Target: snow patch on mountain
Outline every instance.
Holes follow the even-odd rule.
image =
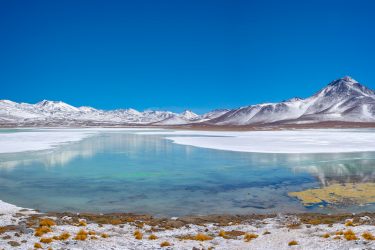
[[[294,98],[278,103],[270,103],[253,105],[233,110],[218,117],[210,121],[211,124],[224,125],[238,125],[261,124],[279,122],[299,123],[303,121],[317,122],[322,121],[354,121],[358,122],[371,121],[375,121],[375,92],[365,87],[352,78],[347,76],[334,81],[314,95],[306,99]]]
[[[81,107],[75,107],[61,101],[54,101],[44,100],[35,104],[19,103],[8,100],[0,100],[0,123],[21,126],[56,126],[89,125],[95,126],[106,125],[175,125],[203,123],[213,125],[240,125],[283,123],[311,123],[325,121],[375,122],[375,92],[365,87],[349,76],[347,76],[332,82],[312,96],[304,99],[296,97],[279,103],[267,103],[252,105],[231,110],[225,109],[218,109],[199,116],[188,109],[179,114],[168,111],[148,110],[141,112],[134,109],[120,109],[107,111],[85,106]]]

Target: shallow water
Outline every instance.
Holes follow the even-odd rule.
[[[320,207],[316,206],[304,207],[297,199],[288,196],[288,192],[327,185],[338,182],[372,182],[375,178],[375,153],[315,154],[266,154],[233,152],[199,148],[174,144],[160,135],[141,135],[128,131],[104,131],[78,142],[63,145],[51,150],[6,154],[0,154],[0,199],[19,206],[33,208],[44,211],[134,212],[139,213],[147,213],[159,216],[177,216],[195,214],[229,213],[234,214],[247,213],[294,212],[314,211],[318,212],[375,211],[374,205],[358,206]]]

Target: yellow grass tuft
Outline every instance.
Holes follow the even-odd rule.
[[[299,222],[294,222],[296,223],[287,224],[286,227],[290,229],[297,229],[301,228],[301,225],[303,225]]]
[[[35,249],[42,249],[42,245],[39,243],[35,243],[34,246]]]
[[[341,238],[341,236],[337,235],[336,236],[332,238],[335,240],[340,240]]]
[[[96,232],[91,230],[91,231],[88,232],[89,235],[96,235]]]
[[[82,227],[87,226],[87,224],[85,220],[79,220],[78,225],[79,226],[84,226]]]
[[[346,222],[345,225],[347,227],[351,227],[355,226],[352,220],[350,220]]]
[[[88,234],[85,230],[81,229],[77,234],[74,239],[77,240],[83,241],[87,239],[87,236]]]
[[[115,225],[123,224],[121,223],[123,222],[119,219],[112,219],[111,221],[110,219],[110,224]]]
[[[53,219],[46,218],[39,221],[39,226],[41,227],[45,226],[47,227],[51,227],[56,225],[55,221],[51,220]]]
[[[321,236],[324,238],[329,238],[330,236],[330,234],[328,233],[326,233]]]
[[[110,236],[108,234],[104,233],[102,233],[101,236],[103,238],[108,238]]]
[[[288,245],[289,246],[299,245],[298,244],[298,242],[294,240],[293,240],[289,242]]]
[[[220,230],[218,236],[225,238],[226,236],[226,232],[224,230]]]
[[[171,244],[167,241],[165,241],[161,243],[160,246],[160,247],[164,247],[171,246]]]
[[[59,235],[61,236],[58,236],[58,239],[62,241],[65,240],[69,239],[71,235],[67,232],[64,232]]]
[[[203,241],[212,240],[212,237],[211,237],[207,235],[202,233],[199,233],[193,238],[198,241]]]
[[[133,234],[135,238],[135,239],[140,240],[143,238],[143,233],[138,230],[136,230]]]
[[[47,233],[52,232],[52,229],[51,228],[46,226],[43,226],[35,229],[35,233],[34,235],[38,237],[40,237]]]
[[[42,243],[48,244],[52,242],[54,240],[51,238],[41,238],[40,241]]]
[[[344,232],[340,230],[341,231],[338,231],[334,234],[337,235],[343,235],[344,233]]]
[[[343,235],[344,235],[344,238],[349,241],[354,240],[358,240],[358,238],[353,231],[349,229],[350,230],[345,231]]]
[[[156,235],[152,234],[147,238],[150,240],[156,240],[158,237]]]
[[[369,232],[364,232],[362,235],[363,238],[367,240],[375,240],[375,237]]]
[[[246,233],[244,236],[244,240],[247,242],[251,241],[251,240],[256,238],[259,236],[257,234],[251,233]]]

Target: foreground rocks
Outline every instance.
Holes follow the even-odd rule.
[[[109,214],[103,215],[91,214],[53,213],[44,214],[31,210],[21,209],[11,205],[0,211],[0,249],[302,249],[375,249],[375,214],[370,213],[354,215],[350,214],[332,215],[311,214],[291,215],[244,215],[238,216],[228,215],[195,216],[179,218],[156,218],[146,215],[122,214]]]

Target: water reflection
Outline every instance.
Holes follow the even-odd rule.
[[[0,155],[0,198],[18,205],[44,210],[65,211],[92,211],[103,212],[126,211],[178,216],[185,214],[272,212],[289,211],[306,211],[299,201],[288,196],[288,192],[299,191],[320,186],[327,186],[333,183],[362,182],[374,181],[375,153],[331,154],[268,154],[232,152],[198,148],[174,144],[158,135],[139,135],[126,132],[103,132],[85,139],[80,142],[64,145],[52,150]]]
[[[318,179],[323,187],[331,185],[337,183],[354,183],[375,182],[375,159],[371,159],[369,153],[364,153],[362,154],[356,154],[353,158],[355,159],[346,159],[338,161],[336,160],[330,161],[326,161],[314,163],[302,166],[295,167],[294,170],[297,171],[310,173]],[[362,157],[365,159],[358,159],[358,157]]]
[[[106,132],[93,137],[86,138],[79,142],[75,142],[60,146],[56,148],[42,151],[17,153],[0,154],[0,168],[5,168],[10,169],[19,166],[24,166],[36,164],[48,167],[54,167],[63,166],[78,158],[89,158],[94,156],[94,155],[109,151],[116,154],[125,154],[130,157],[136,157],[140,150],[148,149],[146,151],[155,153],[160,152],[171,152],[173,145],[172,145],[161,139],[155,140],[155,136],[141,136],[129,133],[122,132],[124,133],[114,132],[110,133]],[[186,147],[185,154],[188,157],[190,149]]]

